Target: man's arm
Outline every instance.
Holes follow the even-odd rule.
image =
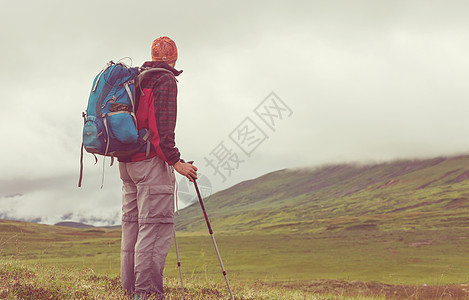
[[[168,75],[162,75],[168,77],[160,79],[163,81],[158,90],[155,100],[155,114],[158,132],[160,138],[159,142],[159,146],[168,163],[175,166],[174,167],[176,171],[190,180],[197,179],[197,169],[194,165],[187,163],[180,162],[180,153],[175,144],[175,130],[177,115],[177,88],[176,81]]]
[[[178,149],[175,145],[175,130],[177,114],[177,88],[176,81],[169,75],[164,75],[159,79],[163,82],[158,87],[154,96],[155,117],[157,128],[157,132],[159,139],[157,147],[161,150],[165,160],[168,164],[173,165],[180,160],[180,153]]]

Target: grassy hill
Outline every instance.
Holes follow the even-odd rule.
[[[469,226],[469,156],[461,156],[446,158],[442,157],[424,160],[407,160],[371,165],[355,165],[349,164],[325,166],[311,169],[282,170],[270,173],[255,179],[243,182],[228,189],[217,193],[204,200],[210,219],[215,230],[244,232],[265,231],[282,232],[289,231],[314,232],[362,229],[378,229],[382,231],[408,229],[465,228]],[[198,203],[182,210],[177,220],[177,229],[184,231],[204,231],[205,225],[200,207]]]

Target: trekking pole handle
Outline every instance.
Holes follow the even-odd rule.
[[[185,163],[187,162],[183,159],[180,159],[180,162]],[[189,161],[186,163],[192,164],[195,162],[193,161]],[[195,180],[191,175],[192,180],[195,182]]]

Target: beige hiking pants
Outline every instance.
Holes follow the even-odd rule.
[[[174,190],[175,178],[174,171],[163,161],[157,157],[138,162],[119,162],[120,176],[123,182],[122,211],[123,211],[122,224],[121,259],[121,274],[122,286],[127,293],[134,292],[140,296],[144,296],[155,293],[159,296],[163,296],[163,273],[166,257],[172,241],[174,217]]]

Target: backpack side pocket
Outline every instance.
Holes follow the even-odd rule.
[[[87,152],[91,153],[95,153],[102,154],[104,151],[104,132],[102,128],[98,123],[96,118],[92,116],[87,116],[84,126],[83,131],[83,144]]]

